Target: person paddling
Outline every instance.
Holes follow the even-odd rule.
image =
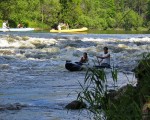
[[[79,62],[74,62],[79,65],[83,65],[83,64],[88,62],[88,56],[86,52],[84,52],[82,57],[81,58]]]
[[[88,56],[86,52],[84,52],[82,57],[81,58],[79,62],[81,63],[85,63],[88,62]]]
[[[21,23],[20,22],[17,26],[17,28],[23,28],[23,24]]]
[[[4,21],[2,25],[3,30],[4,29],[8,29],[10,27],[7,26],[8,22],[9,21]]]
[[[103,48],[104,52],[102,56],[96,56],[100,65],[101,66],[97,66],[97,67],[102,68],[110,68],[111,67],[110,64],[110,53],[108,51],[108,47],[105,47]],[[99,57],[101,60],[99,62]]]
[[[82,57],[81,58],[79,62],[74,62],[74,63],[69,60],[69,62],[67,59],[65,66],[66,69],[70,71],[80,71],[84,69],[82,65],[85,65],[83,64],[88,62],[88,56],[86,52],[84,52]]]

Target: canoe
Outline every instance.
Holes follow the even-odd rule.
[[[107,70],[111,69],[110,70],[112,69],[110,65],[106,66],[101,66],[103,65],[99,66],[101,65],[94,66],[96,65],[92,66],[90,66],[89,63],[84,63],[76,62],[66,61],[65,66],[66,69],[70,71],[78,71],[87,70],[89,68],[102,69],[109,69]]]
[[[66,69],[70,71],[76,71],[87,70],[85,69],[89,68],[89,63],[84,63],[76,62],[66,61],[65,66]]]
[[[51,32],[58,33],[67,33],[80,32],[84,32],[88,30],[88,28],[84,27],[83,28],[75,29],[69,29],[57,30],[53,29],[49,31]]]
[[[7,32],[11,31],[14,32],[19,31],[17,32],[29,31],[33,31],[35,29],[33,28],[0,28],[0,31],[3,32]]]
[[[80,66],[83,66],[76,63],[68,62],[66,62],[65,67],[67,70],[72,71],[81,71],[82,69],[82,67]]]

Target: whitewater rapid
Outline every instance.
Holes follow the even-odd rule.
[[[109,48],[109,52],[111,53],[111,64],[116,67],[120,67],[118,68],[123,69],[131,70],[136,66],[138,61],[142,58],[143,53],[145,53],[149,52],[150,48],[150,37],[134,38],[123,39],[111,38],[106,39],[100,38],[89,38],[66,36],[68,37],[40,38],[24,36],[5,35],[6,36],[1,36],[0,41],[0,54],[2,58],[9,57],[9,58],[28,60],[35,60],[40,61],[45,60],[49,60],[52,65],[56,65],[61,67],[64,65],[64,61],[69,60],[75,61],[79,61],[80,57],[82,56],[83,52],[87,52],[89,56],[90,63],[93,64],[92,61],[96,60],[95,56],[103,53],[103,47],[106,46]]]
[[[86,35],[68,34],[51,34],[47,33],[39,34],[34,33],[32,34],[6,34],[0,34],[0,101],[0,105],[19,103],[28,106],[19,111],[2,111],[0,114],[0,118],[7,120],[11,119],[14,120],[29,120],[33,119],[42,120],[64,120],[75,119],[88,120],[87,115],[85,111],[81,114],[77,111],[68,111],[64,109],[65,105],[73,100],[77,98],[77,94],[81,89],[79,83],[83,83],[85,74],[85,71],[79,72],[70,72],[65,69],[65,64],[66,60],[79,61],[81,56],[82,56],[83,52],[87,52],[89,57],[89,61],[90,65],[97,63],[95,55],[101,55],[103,52],[103,47],[107,46],[111,55],[111,65],[119,70],[118,77],[118,81],[117,85],[122,86],[128,84],[136,84],[136,79],[132,71],[137,65],[139,61],[143,57],[143,53],[149,53],[150,47],[150,39],[149,35],[109,35],[96,35],[90,34]],[[108,76],[108,80],[110,87],[113,83],[110,76]]]

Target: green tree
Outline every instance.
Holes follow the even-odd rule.
[[[22,0],[1,0],[0,3],[1,8],[0,11],[0,19],[2,20],[6,19],[10,21],[10,25],[13,23],[14,28],[16,24],[20,21],[25,23],[31,27],[40,27],[44,25],[51,26],[55,23],[61,22],[65,22],[69,24],[71,28],[72,27],[76,27],[74,28],[85,26],[91,28],[96,28],[103,29],[119,27],[125,28],[133,28],[137,29],[137,26],[147,25],[147,22],[150,20],[149,15],[150,4],[149,0]],[[134,20],[137,19],[136,25],[131,21]],[[132,18],[127,18],[127,16],[131,17]],[[132,11],[131,13],[128,11]],[[137,17],[132,17],[135,16]],[[127,25],[124,24],[126,23]]]
[[[137,13],[132,10],[129,10],[129,13],[127,10],[128,14],[125,16],[124,21],[124,25],[123,25],[125,29],[125,30],[129,30],[133,28],[137,30],[139,26],[141,26],[143,21],[142,20]]]
[[[11,12],[15,6],[16,0],[1,0],[0,3],[1,8],[0,11],[0,15],[1,13],[0,19],[7,20],[9,19]]]

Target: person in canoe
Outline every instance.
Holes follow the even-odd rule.
[[[3,22],[2,27],[4,29],[8,29],[9,28],[7,19],[6,21]]]
[[[99,64],[99,66],[95,66],[95,67],[100,68],[110,68],[111,67],[110,64],[110,53],[108,51],[108,47],[105,47],[103,48],[104,52],[102,56],[96,56]],[[100,57],[100,61],[99,59]]]
[[[68,23],[59,23],[57,27],[57,30],[68,29],[69,29],[69,27]]]
[[[84,64],[88,62],[88,56],[86,52],[84,52],[82,57],[81,58],[79,62],[75,62],[73,63],[70,61],[66,61],[65,68],[70,71],[81,71],[83,69],[82,66]]]
[[[79,62],[74,62],[80,65],[84,65],[83,64],[88,62],[88,57],[87,52],[84,52],[82,57],[81,58]]]
[[[21,23],[20,23],[16,26],[19,28],[23,28],[23,24]]]
[[[64,29],[67,29],[68,31],[69,27],[68,23],[64,23],[63,25]]]
[[[88,61],[88,56],[86,52],[84,52],[83,55],[80,60],[80,63],[87,63]]]

